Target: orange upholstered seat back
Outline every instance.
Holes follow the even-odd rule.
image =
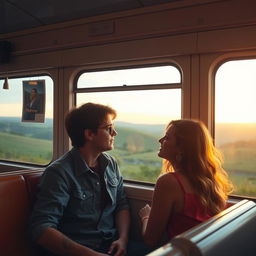
[[[0,177],[0,241],[1,255],[20,256],[25,256],[30,255],[29,239],[27,239],[27,226],[29,214],[29,201],[26,184],[24,179],[22,175],[17,175],[13,176],[6,176]]]

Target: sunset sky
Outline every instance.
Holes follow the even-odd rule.
[[[153,123],[151,122],[165,124],[172,119],[176,119],[180,118],[181,108],[181,89],[174,89],[172,90],[131,91],[121,92],[108,92],[80,94],[77,99],[78,105],[87,102],[97,102],[110,105],[118,111],[118,120],[135,123]],[[254,112],[256,108],[256,60],[244,60],[240,61],[230,61],[223,64],[216,73],[216,102],[215,104],[216,122],[237,123],[256,122],[256,116]],[[132,84],[178,82],[180,81],[180,74],[175,67],[162,71],[161,76],[157,75],[159,71],[151,70],[138,78],[135,73],[123,73],[115,74],[114,79],[106,73],[102,72],[101,81],[96,81],[93,72],[86,75],[82,75],[78,81],[78,85],[86,86],[92,84],[95,86],[102,86],[102,80],[107,85],[120,85],[121,81],[125,81],[127,85]],[[0,96],[0,116],[21,116],[22,108],[22,79],[10,79],[10,90],[5,90],[1,89]],[[52,118],[53,108],[52,102],[53,100],[53,83],[50,77],[35,77],[30,79],[46,79],[46,117]],[[0,81],[1,88],[3,81]]]

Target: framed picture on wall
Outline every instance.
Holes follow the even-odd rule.
[[[28,81],[23,81],[23,102],[22,117],[22,121],[25,122],[31,122],[44,123],[45,117],[45,80],[26,80]]]

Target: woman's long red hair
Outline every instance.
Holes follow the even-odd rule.
[[[233,185],[229,180],[226,172],[222,167],[222,154],[217,150],[213,144],[212,139],[206,127],[202,122],[193,120],[176,120],[169,123],[168,127],[172,126],[173,127],[176,140],[176,145],[181,153],[180,159],[173,163],[167,160],[164,160],[162,171],[164,173],[174,171],[173,166],[178,167],[179,171],[188,179],[195,192],[198,196],[201,202],[206,208],[209,213],[213,215],[224,209],[228,195],[233,189]]]

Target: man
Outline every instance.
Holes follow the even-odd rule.
[[[30,98],[25,107],[24,115],[23,120],[35,120],[35,117],[37,113],[40,113],[40,99],[38,95],[37,89],[36,88],[32,88],[31,91]]]
[[[125,255],[128,238],[128,234],[130,222],[130,215],[123,187],[123,180],[120,174],[116,161],[109,155],[103,152],[113,149],[114,138],[117,134],[113,125],[113,121],[116,116],[116,112],[110,107],[98,104],[88,103],[72,110],[67,114],[65,122],[67,132],[71,140],[73,148],[63,156],[48,166],[43,175],[40,184],[40,191],[31,218],[31,230],[33,238],[40,246],[46,249],[53,254],[48,255],[97,256],[109,254],[118,256]]]

